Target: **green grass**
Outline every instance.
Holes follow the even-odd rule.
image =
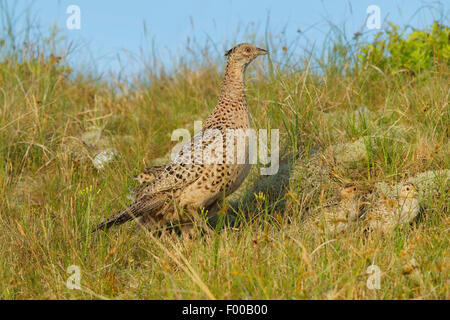
[[[320,193],[331,194],[341,183],[352,181],[363,186],[368,193],[376,190],[377,182],[392,185],[426,171],[449,169],[449,64],[441,64],[417,77],[401,72],[380,75],[377,69],[344,72],[341,60],[317,73],[306,67],[290,68],[282,64],[283,54],[269,64],[274,71],[268,72],[267,60],[261,59],[251,66],[247,79],[247,95],[254,128],[279,128],[282,159],[280,173],[273,177],[260,177],[255,166],[243,187],[224,204],[225,223],[211,235],[187,243],[182,238],[158,239],[131,223],[102,234],[90,234],[94,225],[128,203],[129,189],[136,185],[133,176],[171,151],[170,133],[177,128],[193,129],[194,120],[205,120],[216,104],[224,59],[192,69],[182,65],[170,74],[143,75],[140,81],[118,84],[121,89],[83,74],[74,75],[64,57],[59,61],[36,42],[31,51],[25,47],[3,52],[0,64],[0,251],[0,299],[7,299],[205,299],[449,299],[449,224],[449,179],[440,179],[434,191],[422,190],[423,217],[410,227],[385,237],[364,234],[362,224],[357,224],[352,231],[334,238],[317,236],[302,227],[307,209],[318,204]],[[351,163],[329,154],[337,144],[354,142],[362,138],[364,146],[361,160]],[[103,170],[94,169],[91,159],[104,146],[115,148],[120,155]],[[69,290],[66,286],[69,265],[80,266],[82,290]],[[381,289],[367,289],[367,269],[372,263],[380,267]],[[82,141],[87,133],[102,132],[91,144]],[[414,257],[418,265],[412,272],[409,267]],[[361,107],[367,108],[365,113],[355,113]]]

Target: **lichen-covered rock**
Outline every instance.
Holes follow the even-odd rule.
[[[42,191],[43,189],[44,177],[41,175],[35,175],[35,177],[24,175],[19,178],[12,188],[12,197],[14,205],[22,206],[33,205],[38,205],[44,203],[45,198]]]
[[[101,151],[110,147],[111,143],[110,139],[109,139],[102,134],[102,129],[97,127],[92,127],[87,131],[82,134],[80,138],[83,143],[85,144],[96,153],[101,152]]]
[[[116,150],[112,148],[108,148],[108,149],[102,151],[97,154],[92,160],[92,162],[96,168],[96,169],[100,170],[104,169],[105,165],[113,160],[117,157],[117,152]]]
[[[380,182],[375,184],[375,190],[379,193],[385,194],[387,196],[397,196],[400,189],[405,182],[409,182],[413,183],[416,187],[419,195],[419,199],[428,198],[434,196],[439,195],[441,191],[448,192],[450,185],[450,169],[444,169],[442,170],[431,170],[420,173],[403,181],[399,183],[394,186],[390,186],[390,185],[384,182]]]
[[[63,137],[60,146],[59,155],[64,158],[69,158],[75,161],[82,161],[90,158],[90,153],[87,146],[83,142],[79,137],[68,136],[67,137]]]
[[[339,164],[345,165],[346,166],[354,164],[360,162],[365,162],[367,158],[366,146],[365,139],[370,139],[364,137],[352,142],[344,143],[331,146],[326,149],[325,153],[334,157],[335,161]]]
[[[102,136],[102,132],[101,128],[96,127],[92,127],[87,131],[83,133],[82,133],[80,137],[83,142],[89,145],[96,145],[100,140]]]
[[[394,194],[393,187],[388,184],[387,183],[382,181],[383,182],[377,182],[375,185],[375,190],[377,194],[382,194],[388,196],[393,196]]]
[[[409,179],[417,188],[420,195],[425,198],[430,196],[437,195],[443,190],[448,192],[450,185],[450,169],[444,169],[442,170],[432,170],[420,173],[413,177]]]
[[[105,164],[110,161],[118,155],[118,153],[115,149],[111,147],[112,143],[110,139],[102,135],[102,129],[97,127],[93,127],[82,133],[79,137],[71,136],[64,137],[62,140],[60,150],[60,155],[64,157],[69,157],[75,161],[90,161],[99,170],[103,169]]]
[[[288,203],[289,207],[293,207],[308,208],[316,205],[320,195],[324,189],[337,189],[337,184],[330,178],[330,168],[321,161],[320,157],[316,154],[310,159],[301,159],[294,167],[292,171],[289,183],[289,192]]]

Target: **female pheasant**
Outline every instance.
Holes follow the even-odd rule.
[[[241,184],[248,174],[250,169],[248,145],[248,139],[245,146],[245,161],[237,161],[237,152],[229,152],[228,150],[239,151],[235,139],[227,139],[228,130],[250,129],[250,117],[245,92],[245,72],[248,65],[258,56],[267,54],[267,51],[246,43],[241,43],[227,52],[227,64],[217,105],[212,113],[207,119],[202,131],[197,133],[188,143],[184,145],[173,160],[166,165],[146,168],[141,174],[137,175],[140,185],[135,191],[135,200],[126,208],[118,212],[97,226],[93,231],[104,230],[114,225],[120,225],[132,219],[136,219],[154,230],[169,225],[179,225],[182,231],[190,231],[201,209],[206,211],[209,217],[214,213],[219,200],[234,192]]]

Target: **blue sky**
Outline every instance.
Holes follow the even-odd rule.
[[[182,1],[160,0],[156,1],[130,0],[126,1],[86,0],[39,0],[35,1],[23,0],[5,0],[10,7],[16,6],[16,13],[31,5],[33,15],[44,32],[56,23],[62,30],[64,35],[68,40],[83,43],[84,53],[71,57],[77,62],[89,62],[100,71],[111,69],[115,71],[120,70],[117,55],[121,56],[122,66],[127,65],[127,56],[139,54],[142,47],[147,55],[153,52],[168,66],[174,61],[187,53],[186,48],[187,39],[195,40],[201,45],[208,41],[217,46],[217,51],[223,51],[234,41],[238,42],[248,40],[248,34],[254,32],[257,39],[263,39],[268,15],[271,35],[276,38],[281,36],[289,42],[299,38],[305,44],[322,44],[330,28],[330,22],[340,27],[345,26],[346,33],[350,35],[358,31],[371,32],[365,26],[366,10],[369,5],[377,5],[380,9],[380,14],[382,22],[391,21],[397,24],[418,27],[428,25],[435,19],[442,20],[448,24],[448,1],[386,0],[360,0],[356,1],[340,0],[319,1],[315,0],[279,1],[257,0],[238,1],[232,0],[216,1],[198,0]],[[77,5],[81,10],[81,30],[67,30],[66,21],[69,16],[66,12],[68,5]],[[144,22],[148,31],[144,36]],[[302,31],[299,36],[298,29]]]

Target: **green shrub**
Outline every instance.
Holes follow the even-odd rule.
[[[370,65],[376,66],[384,71],[389,71],[393,72],[401,70],[406,70],[413,74],[417,74],[424,70],[429,70],[435,65],[442,63],[448,64],[450,60],[450,28],[434,22],[431,28],[426,28],[423,30],[414,30],[405,37],[406,30],[399,33],[399,27],[390,22],[390,30],[378,33],[372,43],[361,45],[359,49],[358,58],[358,66],[366,68]]]

